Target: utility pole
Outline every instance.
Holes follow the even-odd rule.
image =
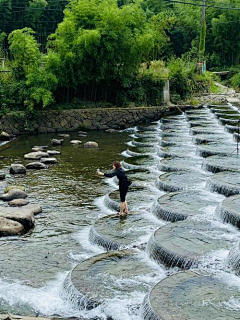
[[[206,32],[206,0],[202,0],[202,7],[201,26],[200,40],[199,47],[199,70],[201,74],[204,74],[206,69],[206,67],[204,59],[205,48]]]

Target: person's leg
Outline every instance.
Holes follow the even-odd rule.
[[[124,203],[125,213],[128,214],[129,212],[128,206],[127,203],[126,199]]]
[[[123,209],[124,211],[124,202],[121,202],[120,205],[120,210],[119,215],[123,215],[124,214]]]

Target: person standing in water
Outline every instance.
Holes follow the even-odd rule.
[[[125,210],[125,214],[128,214],[129,212],[127,203],[126,199],[127,191],[128,193],[128,188],[131,183],[127,178],[127,177],[124,170],[123,170],[120,162],[118,161],[114,161],[112,165],[113,169],[113,172],[109,173],[104,173],[98,170],[98,175],[103,176],[110,178],[114,177],[115,175],[119,179],[119,183],[120,199],[121,203],[120,204],[120,210],[119,214],[120,216],[124,214],[124,210]]]

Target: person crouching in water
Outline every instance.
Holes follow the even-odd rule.
[[[126,199],[127,191],[128,193],[128,188],[131,183],[127,178],[127,177],[124,170],[123,170],[119,161],[114,161],[112,165],[113,169],[113,172],[109,173],[104,173],[100,171],[98,171],[98,175],[103,176],[110,178],[114,177],[116,175],[119,180],[119,181],[120,200],[121,200],[120,206],[120,210],[119,215],[124,215],[124,211],[125,209],[125,214],[128,214],[129,212],[127,203]]]

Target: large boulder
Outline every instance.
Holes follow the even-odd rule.
[[[11,164],[10,171],[11,174],[26,174],[26,170],[25,166],[24,166],[21,164]]]
[[[25,199],[15,199],[13,200],[12,200],[9,202],[8,203],[9,206],[15,207],[19,207],[24,206],[29,204],[29,201]]]
[[[49,150],[46,152],[50,155],[48,156],[59,155],[62,153],[60,151],[54,150]]]
[[[25,159],[32,160],[38,160],[44,157],[44,158],[49,157],[48,153],[46,152],[39,151],[37,152],[32,152],[25,155],[24,156]]]
[[[64,140],[62,139],[52,139],[51,142],[52,145],[62,145],[62,144]]]
[[[98,148],[98,143],[91,141],[89,141],[85,143],[84,146],[86,148]]]
[[[7,133],[3,131],[0,133],[0,141],[9,141],[11,138],[11,136]]]
[[[10,201],[14,199],[23,199],[27,197],[27,193],[26,192],[19,189],[13,189],[9,190],[7,193],[1,194],[0,195],[0,200],[6,201]]]
[[[38,170],[42,169],[46,169],[47,167],[44,163],[40,162],[32,162],[26,165],[27,170],[28,169],[34,169]]]
[[[3,236],[9,236],[22,234],[24,230],[24,228],[22,224],[16,221],[11,220],[3,217],[0,217],[0,237]]]
[[[78,140],[71,140],[70,143],[73,144],[78,145],[82,143],[82,141]]]
[[[34,216],[42,212],[42,208],[38,205],[32,204],[28,204],[28,205],[21,207],[0,207],[0,217],[1,217],[16,221],[20,223],[24,226],[24,231],[26,232],[33,228],[35,221]]]
[[[0,171],[0,180],[4,180],[5,178],[5,173],[2,171]]]

